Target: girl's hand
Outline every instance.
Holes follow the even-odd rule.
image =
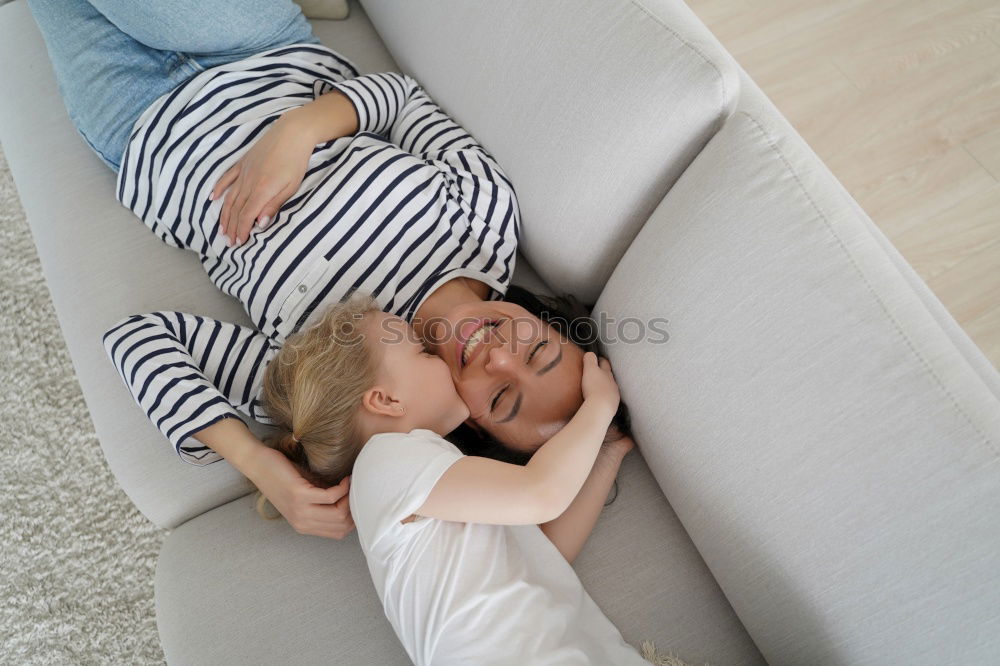
[[[610,361],[603,357],[598,361],[597,355],[592,352],[586,352],[584,356],[584,362],[582,382],[581,386],[584,400],[596,400],[610,407],[612,411],[616,410],[620,401],[620,396],[618,387],[611,370]]]
[[[250,479],[299,534],[341,539],[355,527],[350,511],[349,502],[350,476],[345,477],[339,485],[324,489],[315,487],[300,475],[292,463],[279,451],[261,446],[256,451],[248,469],[252,475]]]
[[[228,169],[214,187],[211,196],[213,200],[224,194],[225,198],[219,220],[222,234],[228,237],[230,246],[239,245],[246,241],[256,220],[260,220],[262,229],[272,223],[280,208],[300,187],[315,145],[311,134],[302,130],[291,113],[285,113],[268,128],[238,162]]]

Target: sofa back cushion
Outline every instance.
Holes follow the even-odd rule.
[[[445,0],[402,2],[363,0],[362,4],[399,66],[420,82],[431,97],[471,133],[497,159],[515,185],[522,215],[521,247],[526,257],[555,291],[569,291],[592,303],[630,242],[667,191],[732,110],[738,93],[738,78],[733,61],[694,14],[679,0],[612,0],[582,3],[575,0],[558,0],[488,3]]]

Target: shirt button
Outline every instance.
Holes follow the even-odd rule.
[[[298,286],[298,291],[301,293],[305,293],[307,289],[305,285],[303,284],[302,284]]]

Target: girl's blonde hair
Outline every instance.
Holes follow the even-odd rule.
[[[313,485],[324,488],[336,485],[349,474],[363,445],[357,417],[364,392],[375,384],[379,358],[363,332],[363,316],[380,308],[369,295],[356,294],[346,301],[333,304],[314,325],[289,337],[267,367],[263,379],[262,405],[277,431],[263,439],[265,444],[283,453]],[[256,510],[264,517],[272,520],[281,516],[266,513],[267,498],[259,494]]]

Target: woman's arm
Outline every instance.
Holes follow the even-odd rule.
[[[299,533],[340,539],[354,528],[347,495],[351,477],[328,489],[318,488],[309,483],[281,453],[265,446],[239,417],[240,412],[265,424],[271,421],[258,405],[264,370],[278,350],[265,335],[254,329],[186,313],[162,311],[128,317],[114,325],[103,337],[106,350],[139,406],[172,444],[183,461],[200,466],[226,459],[258,488]]]
[[[209,425],[192,436],[223,457],[235,468],[253,481],[251,466],[254,456],[258,451],[258,447],[266,447],[249,429],[241,420],[233,418],[226,418]]]
[[[222,234],[228,238],[231,245],[239,245],[246,241],[254,224],[259,220],[263,229],[274,219],[285,202],[297,192],[303,180],[316,145],[358,133],[359,120],[352,102],[340,91],[332,90],[299,107],[283,113],[236,163],[231,166],[214,185],[211,196],[213,200],[225,195],[219,219]]]
[[[477,456],[463,456],[444,472],[425,501],[414,513],[447,521],[495,524],[536,524],[552,520],[564,513],[587,480],[619,402],[618,390],[606,359],[601,359],[600,365],[591,351],[584,355],[583,390],[584,402],[569,423],[537,450],[525,466],[515,465]]]
[[[314,145],[335,139],[356,134],[359,130],[359,120],[354,105],[344,93],[337,89],[333,89],[301,107],[286,112],[283,117],[296,124],[301,132],[307,135]]]
[[[313,486],[303,478],[283,454],[266,446],[239,419],[225,418],[196,433],[195,437],[221,455],[249,479],[284,517],[298,533],[337,539],[341,539],[355,527],[349,504],[350,475],[337,485],[324,489]]]
[[[103,337],[105,349],[137,404],[171,444],[183,461],[196,465],[205,465],[221,460],[220,454],[194,437],[201,430],[224,419],[237,421],[244,427],[240,413],[264,423],[270,423],[257,401],[262,384],[265,366],[278,350],[264,334],[252,328],[181,312],[160,311],[126,317],[110,328]]]
[[[342,81],[317,80],[323,84],[314,90],[314,100],[283,113],[238,162],[228,169],[213,187],[212,198],[226,197],[219,216],[222,233],[238,244],[246,241],[256,220],[273,220],[282,206],[300,188],[314,145],[363,132],[387,135],[392,143],[436,166],[458,196],[488,224],[516,238],[520,225],[520,213],[512,183],[491,155],[453,119],[436,104],[413,78],[395,71],[366,75]]]
[[[555,519],[539,525],[542,531],[552,542],[569,563],[573,562],[582,549],[593,529],[601,513],[624,457],[633,446],[630,437],[609,444],[602,448],[588,477],[576,498],[565,512]]]

